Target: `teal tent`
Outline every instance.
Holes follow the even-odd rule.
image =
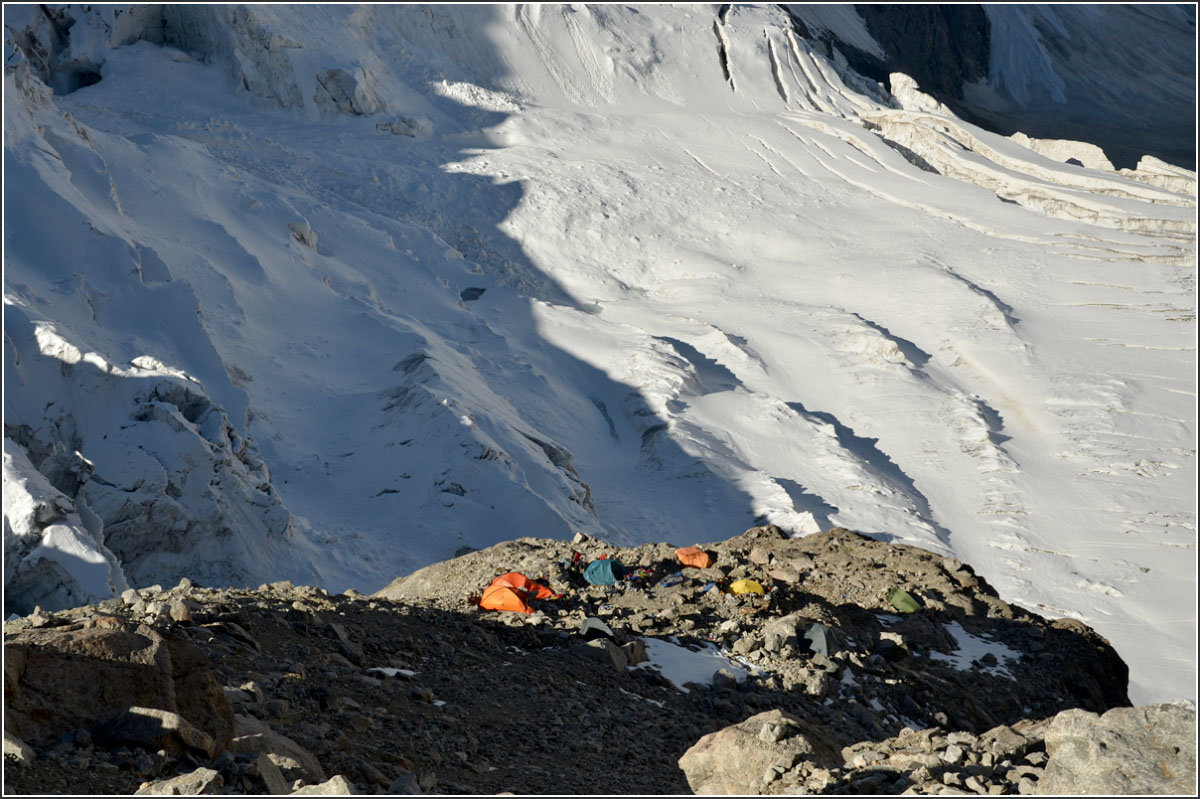
[[[588,583],[595,585],[613,585],[619,580],[623,579],[626,573],[626,569],[620,562],[613,559],[603,559],[591,562],[584,571],[584,576]]]

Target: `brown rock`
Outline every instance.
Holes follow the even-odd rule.
[[[1032,743],[1027,738],[1006,725],[1001,725],[986,732],[980,736],[980,744],[998,758],[1008,757],[1012,758],[1024,755]]]
[[[808,760],[821,768],[832,768],[842,765],[841,757],[826,741],[833,739],[829,731],[778,710],[770,710],[756,715],[740,723],[704,736],[680,758],[679,765],[695,794],[742,794],[757,793],[755,783],[760,783],[763,773],[774,764],[786,770],[791,769],[797,760]]]
[[[174,688],[178,712],[213,738],[218,752],[226,748],[233,735],[234,727],[234,713],[224,695],[223,688],[210,670],[207,658],[201,650],[193,644],[182,639],[170,638],[167,643],[171,659]]]
[[[796,583],[799,579],[799,573],[794,569],[783,567],[770,570],[769,574],[771,578],[780,582],[789,583]]]
[[[177,621],[191,621],[191,612],[186,603],[177,599],[170,602],[168,608],[168,612],[171,619]]]
[[[594,658],[609,662],[617,671],[623,671],[629,664],[628,654],[610,640],[606,638],[598,638],[584,643],[584,651],[592,654]]]
[[[219,750],[230,738],[232,714],[202,652],[186,641],[165,638],[148,626],[139,625],[135,631],[93,626],[89,628],[53,628],[22,631],[5,642],[5,677],[6,727],[37,746],[75,728],[94,729],[131,707],[158,709],[178,714],[213,739]]]
[[[90,626],[103,629],[117,630],[121,630],[125,629],[125,624],[120,618],[109,616],[96,616],[90,620]]]
[[[65,631],[52,629],[23,631],[5,643],[6,726],[22,738],[35,743],[51,742],[57,735],[78,727],[91,728],[107,721],[132,705],[175,710],[169,653],[161,636],[143,625],[136,632],[98,628]]]
[[[635,640],[625,644],[621,648],[627,658],[628,665],[632,666],[649,661],[644,643],[640,640]]]

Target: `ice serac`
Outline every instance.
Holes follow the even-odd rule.
[[[195,380],[144,355],[123,369],[72,345],[53,324],[30,321],[24,308],[14,303],[6,309],[5,493],[6,603],[16,607],[60,608],[109,597],[129,586],[171,581],[187,575],[208,582],[245,582],[290,572],[298,577],[316,575],[298,542],[292,542],[295,524],[270,487],[269,471]]]
[[[1194,601],[1195,579],[1180,552],[1194,551],[1195,173],[1157,155],[1124,161],[1054,130],[987,131],[961,110],[982,86],[979,41],[954,39],[989,26],[988,90],[1017,93],[1021,53],[1048,58],[1041,88],[1068,109],[1081,102],[1058,50],[1125,51],[1122,38],[1172,51],[1144,56],[1164,97],[1178,98],[1178,30],[1195,17],[1164,10],[1057,14],[1066,36],[1049,33],[1049,12],[1009,11],[1028,47],[1004,50],[999,16],[968,10],[920,41],[953,41],[961,63],[862,75],[848,47],[883,60],[899,35],[881,10],[760,6],[192,6],[6,6],[5,179],[5,434],[79,513],[78,551],[107,549],[130,583],[303,581],[368,590],[454,552],[533,534],[567,539],[579,532],[623,543],[686,536],[678,545],[768,521],[799,535],[840,524],[971,561],[1004,593],[1044,614],[1082,618],[1112,640],[1132,666],[1135,699],[1173,699],[1195,689],[1195,620],[1176,611]],[[1086,72],[1128,90],[1132,60]],[[22,539],[19,564],[39,546],[67,550],[41,528]],[[1124,90],[1106,100],[1139,107]]]
[[[34,468],[22,446],[5,436],[3,470],[4,516],[5,606],[11,613],[28,614],[38,605],[51,610],[97,602],[129,588],[118,560],[103,544],[102,530],[96,523],[90,531],[79,513],[88,513],[87,507],[77,508],[72,498],[55,488],[45,476]],[[46,459],[60,477],[72,480],[85,465],[81,459],[60,450],[48,454]]]

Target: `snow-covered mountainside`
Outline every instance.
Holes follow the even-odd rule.
[[[836,525],[954,555],[975,565],[1005,599],[1046,615],[1079,617],[1109,638],[1130,667],[1134,702],[1194,696],[1196,628],[1195,173],[1152,158],[1115,172],[1095,145],[999,136],[960,119],[903,74],[883,86],[851,70],[836,45],[802,36],[795,21],[847,28],[868,51],[872,36],[853,9],[701,6],[5,6],[4,472],[5,600],[8,612],[94,601],[126,586],[190,578],[215,585],[285,580],[367,590],[459,550],[526,535],[565,538],[579,531],[627,544],[686,535],[685,545],[769,521],[799,535]]]

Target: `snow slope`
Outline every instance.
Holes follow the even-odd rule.
[[[216,6],[67,9],[56,22],[28,6],[5,6],[5,602],[15,610],[181,577],[236,584],[285,579],[366,590],[456,551],[529,534],[566,537],[580,530],[622,542],[715,540],[768,520],[800,534],[836,524],[955,555],[973,564],[1008,601],[1094,625],[1131,664],[1134,702],[1195,696],[1195,174],[1151,160],[1122,173],[1064,163],[1087,148],[1007,139],[956,119],[901,75],[884,89],[821,57],[773,7]],[[46,558],[68,528],[79,558]],[[10,502],[10,481],[31,498]]]

